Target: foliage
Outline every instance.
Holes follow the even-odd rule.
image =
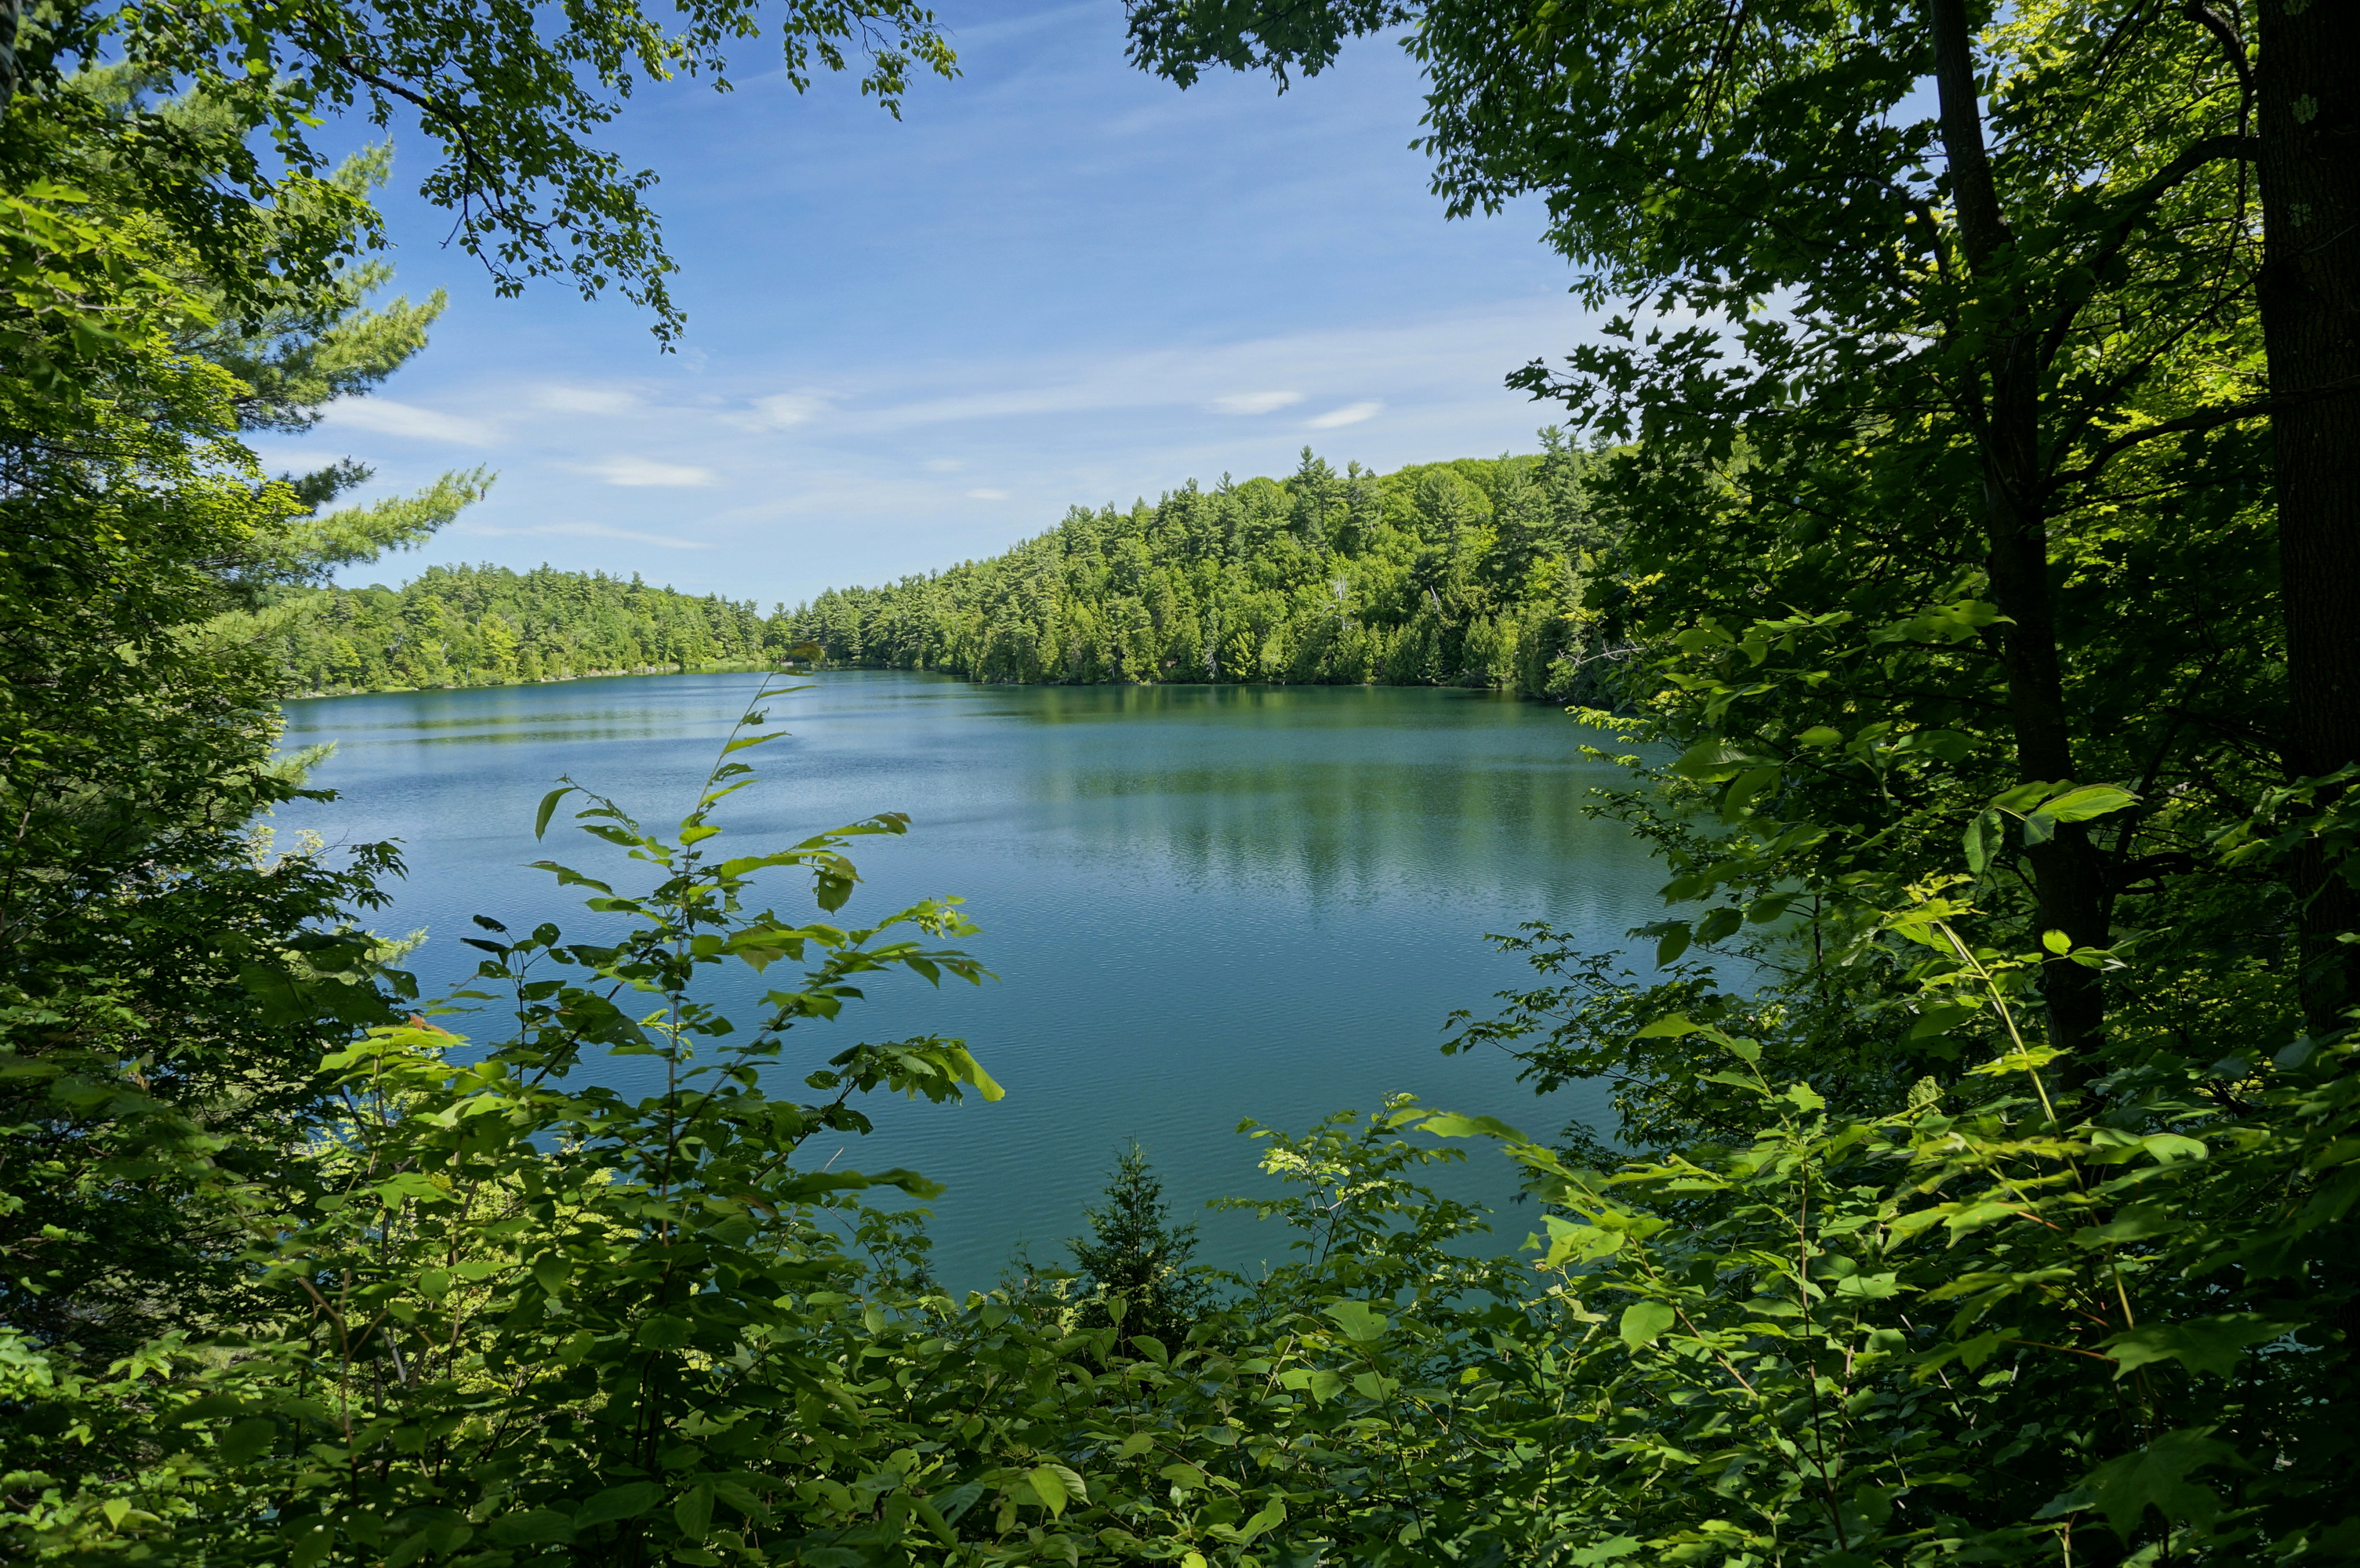
[[[1585,499],[1583,476],[1593,458],[1545,430],[1542,455],[1420,465],[1381,476],[1351,464],[1340,474],[1306,449],[1299,470],[1284,483],[1261,478],[1202,492],[1194,484],[1125,513],[1074,509],[1060,526],[998,557],[876,589],[831,590],[786,617],[792,637],[814,641],[838,662],[944,670],[978,681],[1028,682],[1265,681],[1470,685],[1535,695],[1596,694],[1598,663],[1614,656],[1595,638],[1579,601],[1606,542]]]
[[[400,588],[322,589],[290,601],[295,612],[270,638],[284,690],[318,693],[416,687],[498,684],[696,665],[764,663],[786,655],[798,644],[775,616],[764,618],[753,605],[608,577],[542,568],[521,573],[486,565],[431,568]]]
[[[58,5],[27,15],[0,79],[0,103],[15,131],[0,178],[16,189],[25,170],[70,148],[125,169],[137,206],[165,217],[242,308],[268,305],[283,280],[316,285],[353,249],[379,242],[377,216],[359,193],[339,187],[313,138],[321,124],[355,112],[382,128],[401,115],[439,154],[419,192],[455,214],[458,245],[483,261],[497,291],[511,295],[535,276],[566,277],[588,298],[612,286],[655,314],[658,337],[668,343],[683,325],[665,282],[673,267],[645,195],[656,180],[591,140],[635,93],[687,75],[727,92],[732,48],[774,27],[787,80],[800,92],[819,73],[860,69],[859,90],[895,114],[914,71],[952,76],[956,60],[929,10],[903,0],[853,6],[828,0],[792,0],[777,7],[700,0],[661,18],[627,3],[584,5],[557,12],[443,4],[259,5],[237,0]],[[183,87],[207,109],[207,124],[194,127],[145,106],[102,115],[75,102],[76,71],[118,62]],[[217,180],[190,182],[179,162],[196,153],[218,165]],[[254,267],[257,249],[270,252],[275,267]]]
[[[301,789],[300,763],[277,759],[271,637],[285,623],[284,590],[424,537],[482,491],[485,474],[451,474],[419,496],[322,511],[366,472],[349,463],[272,481],[239,435],[308,425],[327,400],[373,387],[419,347],[440,302],[368,304],[386,279],[369,192],[388,169],[384,147],[335,164],[309,143],[324,113],[368,97],[380,118],[406,101],[453,158],[428,184],[461,204],[463,237],[508,282],[554,268],[595,289],[615,277],[677,327],[661,290],[665,261],[632,174],[581,140],[640,72],[714,68],[759,11],[705,7],[672,35],[610,6],[567,11],[188,5],[21,6],[0,16],[0,1241],[5,1444],[0,1508],[14,1552],[69,1497],[111,1532],[172,1450],[150,1385],[187,1371],[197,1341],[212,1373],[236,1364],[241,1335],[270,1336],[270,1300],[236,1250],[246,1195],[305,1192],[336,1051],[408,1010],[395,949],[358,926],[399,862],[385,846],[274,855],[255,819]],[[810,6],[785,15],[785,55],[797,82],[873,45],[866,84],[891,103],[913,60],[947,71],[950,56],[921,12]]]
[[[1091,1236],[1071,1239],[1067,1246],[1092,1291],[1079,1320],[1085,1328],[1120,1327],[1126,1336],[1117,1344],[1128,1347],[1130,1335],[1145,1334],[1167,1345],[1182,1344],[1207,1304],[1210,1284],[1192,1263],[1196,1245],[1196,1225],[1172,1225],[1161,1183],[1135,1139],[1122,1150],[1098,1206],[1083,1211]]]
[[[432,179],[508,283],[552,268],[668,307],[639,186],[578,139],[638,74],[710,67],[751,13],[692,6],[671,35],[625,5],[541,13],[127,6],[44,14],[5,81],[0,600],[8,841],[0,851],[5,1551],[74,1561],[1043,1563],[2312,1563],[2360,1552],[2350,1494],[2356,1073],[2346,1002],[2355,805],[2297,605],[2354,555],[2318,552],[2319,408],[2349,405],[2281,329],[2349,254],[2304,240],[2289,187],[2334,200],[2347,105],[2292,114],[2286,52],[2252,53],[2237,6],[2079,5],[1609,0],[1304,5],[1140,0],[1138,53],[1182,81],[1205,63],[1316,71],[1350,34],[1415,19],[1442,192],[1466,211],[1535,192],[1597,295],[1639,298],[1615,336],[1520,377],[1633,446],[1381,478],[1326,469],[1082,517],[998,561],[813,605],[786,627],[837,657],[1020,679],[1459,679],[1611,700],[1643,787],[1610,801],[1671,872],[1651,976],[1527,931],[1543,984],[1455,1042],[1514,1051],[1537,1086],[1609,1076],[1616,1138],[1546,1141],[1404,1101],[1261,1140],[1295,1253],[1164,1340],[1051,1279],[952,1301],[927,1279],[919,1216],[858,1196],[923,1181],[796,1164],[813,1130],[863,1131],[862,1094],[996,1093],[962,1044],[930,1037],[797,1059],[810,1099],[771,1095],[779,1073],[875,973],[980,978],[948,905],[846,929],[851,828],[743,858],[705,848],[761,733],[738,735],[672,833],[585,795],[575,821],[638,869],[644,889],[549,863],[620,939],[487,927],[475,1003],[506,999],[513,1026],[474,1046],[409,1012],[387,948],[356,926],[388,860],[271,856],[246,828],[296,782],[268,762],[273,658],[223,622],[342,547],[297,485],[263,479],[235,433],[333,374],[236,347],[301,289],[344,321],[371,220],[301,141],[313,111],[407,93],[457,158]],[[1485,1255],[1486,1217],[1416,1180],[1468,1137],[1502,1145],[1537,1199],[1534,1262]],[[878,24],[881,93],[940,48],[926,16],[792,8],[790,60]],[[106,49],[196,88],[201,114],[71,87],[66,67]],[[799,967],[742,1033],[699,988],[738,963]],[[752,910],[759,873],[810,875],[819,919]],[[290,173],[266,177],[246,131],[279,126]],[[2266,29],[2336,8],[2264,6]]]
[[[1546,1196],[1566,1290],[1610,1297],[1581,1354],[1600,1417],[1551,1493],[1572,1559],[2285,1561],[2348,1552],[2344,1439],[2317,1417],[2350,1377],[2352,1269],[2325,1239],[2344,1214],[2353,873],[2341,804],[2355,738],[2331,724],[2342,686],[2300,635],[2357,557],[2288,473],[2352,477],[2351,396],[2298,347],[2352,275],[2307,230],[2349,172],[2270,107],[2353,35],[2303,34],[2305,6],[1659,4],[1133,5],[1134,56],[1184,83],[1207,63],[1317,71],[1350,34],[1412,22],[1438,189],[1462,213],[1535,194],[1592,302],[1629,301],[1604,338],[1511,377],[1625,445],[1587,477],[1615,552],[1584,600],[1606,642],[1640,648],[1590,718],[1617,729],[1644,787],[1602,803],[1657,846],[1670,873],[1651,976],[1538,927],[1515,939],[1543,980],[1456,1042],[1513,1050],[1539,1086],[1606,1075],[1622,1115],[1617,1139],[1516,1146]]]

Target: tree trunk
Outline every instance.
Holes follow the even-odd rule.
[[[18,45],[21,16],[21,0],[0,0],[0,116],[5,114],[19,85],[20,70]]]
[[[2280,402],[2271,419],[2290,709],[2288,765],[2297,777],[2316,777],[2360,760],[2360,5],[2349,0],[2261,0],[2257,90],[2265,255],[2259,295],[2272,397]],[[2360,948],[2336,939],[2360,927],[2360,898],[2315,852],[2297,863],[2305,1014],[2314,1030],[2336,1028],[2344,1007],[2360,998]]]
[[[1983,348],[1983,504],[1993,601],[2012,623],[2002,629],[2001,648],[2021,779],[2058,782],[2073,777],[2072,731],[2063,694],[2041,495],[2039,359],[2029,315],[2015,301],[2013,327],[1996,331]],[[1983,130],[1964,0],[1928,0],[1943,139],[1961,245],[1976,276],[1992,276],[1995,255],[2012,240],[1997,201]],[[2103,866],[2084,826],[2066,823],[2047,843],[2028,847],[2040,929],[2062,931],[2077,945],[2107,946],[2110,923]],[[2075,1081],[2091,1074],[2103,1024],[2103,998],[2097,974],[2076,964],[2057,962],[2044,975],[2043,992],[2052,1044],[2079,1057],[2066,1070]]]

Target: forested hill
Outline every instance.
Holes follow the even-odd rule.
[[[1074,508],[1060,525],[998,556],[880,587],[831,590],[788,615],[784,642],[813,640],[841,663],[941,670],[980,681],[1019,682],[1258,681],[1470,685],[1545,697],[1574,695],[1592,654],[1579,602],[1584,576],[1602,545],[1583,500],[1584,454],[1548,430],[1539,454],[1429,463],[1379,475],[1353,464],[1339,473],[1307,450],[1292,477],[1185,487],[1128,510]]]
[[[793,642],[752,603],[692,595],[609,576],[540,568],[523,573],[481,565],[430,568],[403,588],[323,589],[302,595],[276,632],[288,690],[310,693],[505,683],[761,660]]]

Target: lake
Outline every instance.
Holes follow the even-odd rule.
[[[1328,687],[1004,687],[904,672],[842,671],[770,706],[792,735],[748,754],[764,776],[718,818],[736,854],[771,848],[882,811],[910,813],[909,835],[854,843],[865,883],[837,920],[864,924],[927,895],[958,894],[982,933],[967,943],[1000,978],[980,988],[893,976],[808,1038],[794,1075],[856,1038],[962,1036],[1009,1093],[1002,1102],[956,1106],[870,1100],[878,1132],[840,1156],[853,1169],[908,1164],[949,1185],[934,1204],[936,1271],[954,1289],[987,1285],[1020,1243],[1055,1260],[1126,1138],[1143,1144],[1179,1216],[1201,1221],[1204,1259],[1239,1268],[1284,1258],[1286,1236],[1245,1216],[1198,1211],[1214,1195],[1270,1191],[1240,1118],[1296,1129],[1339,1107],[1371,1108],[1392,1091],[1544,1131],[1600,1112],[1597,1093],[1575,1088],[1539,1105],[1499,1052],[1441,1057],[1446,1014],[1526,983],[1531,971],[1482,939],[1545,918],[1608,950],[1656,911],[1660,872],[1624,830],[1582,813],[1587,790],[1622,777],[1579,750],[1592,735],[1554,707],[1457,690]],[[286,704],[289,746],[337,742],[312,780],[341,798],[281,810],[280,833],[312,827],[335,843],[399,840],[410,870],[378,931],[430,932],[409,964],[432,993],[473,973],[469,916],[483,912],[519,931],[549,919],[590,938],[600,925],[528,861],[553,856],[594,875],[621,875],[621,854],[553,823],[545,845],[530,836],[536,802],[564,773],[656,823],[677,821],[755,687],[753,675],[676,675],[295,701]],[[1497,1203],[1515,1191],[1502,1160],[1480,1146],[1439,1184]],[[636,1060],[598,1062],[604,1081],[629,1089]],[[1512,1246],[1532,1223],[1511,1208],[1498,1226]],[[809,919],[809,903],[781,885],[780,913]]]

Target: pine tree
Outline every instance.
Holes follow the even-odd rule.
[[[1116,1322],[1112,1307],[1118,1299],[1124,1304],[1120,1318],[1127,1344],[1132,1334],[1154,1337],[1168,1348],[1176,1347],[1205,1310],[1209,1291],[1201,1269],[1190,1265],[1196,1245],[1196,1225],[1171,1225],[1160,1179],[1153,1172],[1142,1149],[1134,1139],[1120,1155],[1099,1205],[1083,1211],[1093,1235],[1067,1242],[1076,1262],[1094,1288],[1082,1318],[1086,1327],[1101,1328]]]

